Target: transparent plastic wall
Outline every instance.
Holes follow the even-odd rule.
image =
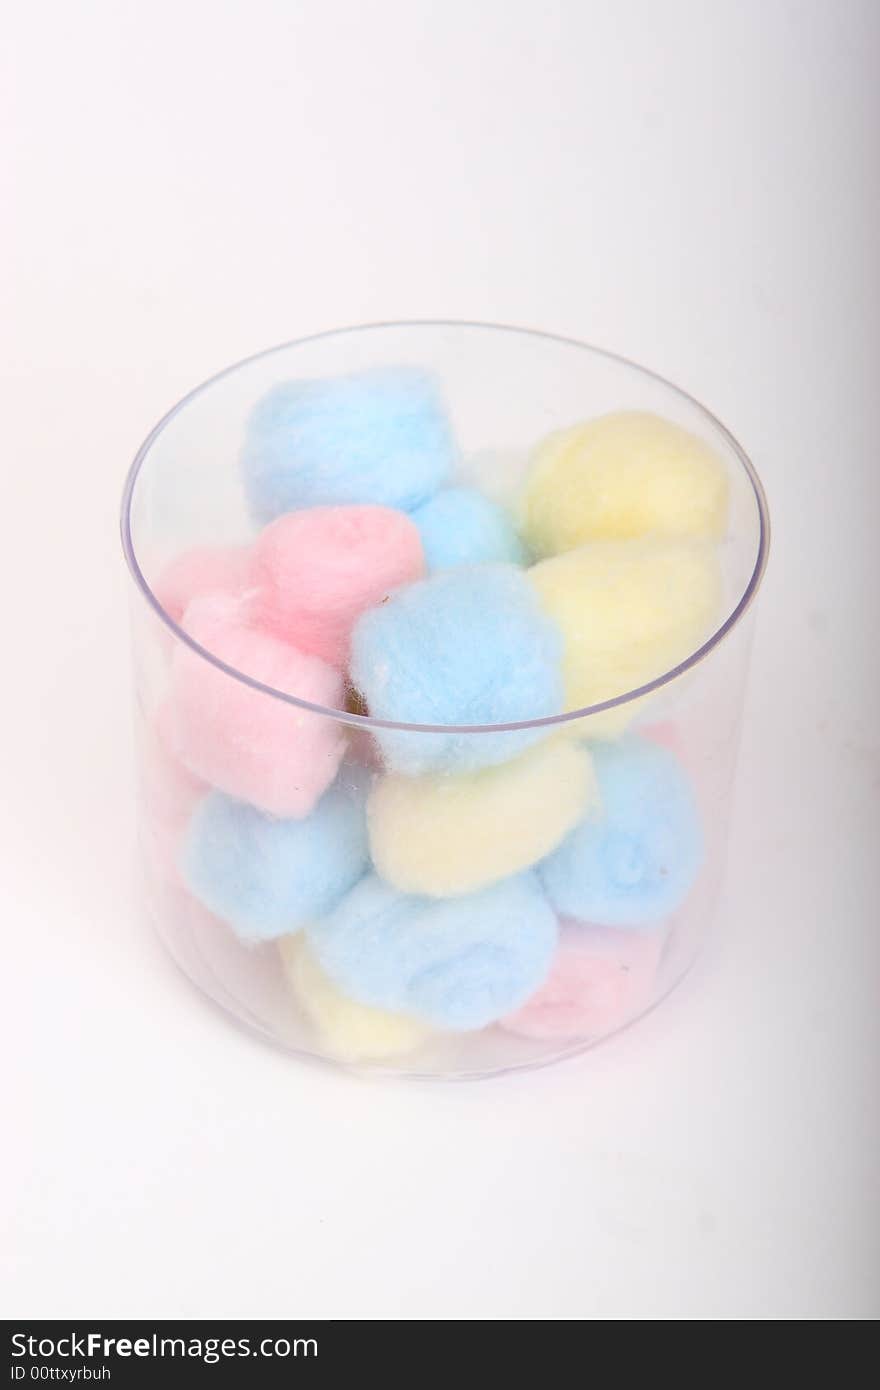
[[[545,1063],[588,1047],[648,1011],[684,976],[709,930],[722,878],[756,590],[766,561],[768,525],[760,484],[740,448],[719,422],[687,395],[642,368],[583,345],[525,331],[464,324],[404,324],[340,331],[275,349],[227,370],[186,397],[146,440],[129,475],[123,506],[123,540],[131,573],[140,840],[147,914],[176,961],[197,986],[231,1015],[296,1055],[325,1059],[361,1070],[404,1075],[472,1076]],[[341,709],[324,709],[258,679],[182,628],[161,590],[169,564],[196,546],[249,546],[258,534],[244,492],[239,454],[254,403],[280,380],[333,378],[367,369],[411,365],[433,374],[448,406],[457,445],[456,481],[514,509],[535,442],[586,418],[620,410],[651,411],[708,442],[728,472],[730,504],[725,535],[716,543],[723,595],[710,631],[682,661],[597,708],[519,722],[533,729],[533,746],[572,744],[589,751],[613,749],[617,737],[640,740],[673,758],[697,809],[701,850],[688,890],[663,919],[635,929],[612,920],[581,921],[552,906],[558,951],[571,953],[569,976],[555,980],[555,955],[540,996],[476,1026],[467,1026],[467,1008],[447,1027],[436,1008],[396,1012],[347,995],[344,980],[330,978],[310,954],[302,921],[267,940],[248,939],[193,891],[181,862],[194,816],[212,789],[180,753],[172,731],[175,670],[201,668],[206,720],[216,708],[240,708],[243,721],[268,722],[300,746],[325,749],[337,768],[332,794],[361,806],[388,776],[376,725],[350,685]],[[508,810],[512,829],[530,819],[551,826],[575,794],[576,765],[562,757],[526,806],[494,802],[493,821],[502,839]],[[505,970],[503,930],[518,931],[516,894],[496,905],[476,893],[472,911],[493,916],[483,965],[491,973],[492,950]],[[442,970],[443,898],[428,893],[408,924],[394,916],[389,933],[430,933],[441,942],[440,958],[427,952],[425,969]],[[505,739],[511,727],[463,726],[457,738]],[[414,824],[419,860],[428,866],[442,848]],[[438,737],[432,727],[390,730],[409,742]],[[351,865],[352,892],[375,866]],[[289,873],[312,873],[312,864],[292,856]],[[526,867],[541,893],[541,862]],[[432,976],[429,1002],[443,991]],[[246,871],[259,874],[259,858]]]

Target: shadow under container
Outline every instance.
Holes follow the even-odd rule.
[[[646,369],[591,347],[544,334],[477,324],[417,323],[342,330],[276,348],[232,367],[193,391],[163,419],[144,443],[129,474],[123,502],[123,543],[131,575],[143,898],[150,920],[184,974],[228,1014],[290,1053],[389,1076],[473,1077],[540,1065],[584,1050],[647,1013],[683,978],[710,928],[722,876],[756,593],[768,555],[768,516],[759,480],[746,456],[724,427],[692,398]],[[188,631],[163,586],[171,562],[196,547],[227,547],[233,557],[245,554],[259,532],[248,507],[240,469],[241,444],[253,406],[280,380],[329,378],[385,367],[417,366],[438,380],[453,423],[459,460],[454,484],[479,487],[498,500],[515,496],[533,443],[584,418],[622,409],[656,413],[707,442],[724,466],[729,486],[728,525],[717,546],[722,598],[710,631],[683,659],[636,688],[584,709],[501,725],[394,724],[365,715],[352,689],[333,708],[256,678]],[[584,772],[572,749],[591,755],[593,785],[607,779],[605,801],[613,804],[616,749],[638,747],[661,778],[671,759],[694,814],[683,830],[675,791],[665,825],[619,826],[616,837],[567,839],[568,871],[581,853],[622,882],[640,873],[638,836],[693,835],[696,845],[686,887],[646,923],[621,922],[600,891],[585,910],[567,896],[558,846],[519,876],[523,894],[476,890],[469,896],[423,893],[409,931],[420,932],[415,964],[393,966],[420,976],[412,997],[426,1002],[415,1014],[352,998],[319,964],[299,920],[256,940],[229,923],[207,895],[196,895],[181,866],[193,822],[216,792],[179,754],[168,723],[176,673],[194,672],[208,724],[216,709],[240,708],[245,725],[280,729],[283,743],[325,750],[337,773],[329,791],[342,808],[342,830],[330,831],[338,858],[359,808],[389,792],[382,750],[390,738],[410,744],[452,736],[459,743],[523,739],[524,755],[547,763],[525,805],[505,807],[503,781],[484,803],[488,837],[513,839],[563,819]],[[504,953],[522,927],[519,912],[552,918],[553,958],[538,995],[483,1023],[487,972],[517,970]],[[221,875],[273,874],[275,899],[317,871],[295,825],[290,858],[268,868],[263,860],[222,864]],[[430,885],[446,845],[415,816],[405,828]],[[381,899],[383,885],[355,832],[349,878],[368,906],[370,884]],[[382,899],[378,916],[339,927],[339,932],[388,930],[390,941],[406,927]],[[463,984],[457,960],[444,956],[443,932],[473,968]],[[453,816],[443,833],[481,837],[484,829]],[[478,921],[461,933],[462,904],[468,900]],[[450,990],[466,1003],[445,1011]],[[397,813],[407,821],[406,785]],[[392,860],[402,837],[385,847]]]

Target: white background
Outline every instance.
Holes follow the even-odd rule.
[[[2,53],[4,201],[2,272],[2,911],[6,1094],[0,1307],[7,1316],[482,1318],[865,1318],[880,1312],[878,1210],[878,695],[880,8],[873,0],[433,0],[53,0],[5,0]],[[362,320],[432,316],[495,319],[582,337],[640,359],[684,385],[727,421],[753,456],[767,486],[776,533],[757,632],[724,904],[712,944],[683,990],[641,1027],[583,1059],[537,1074],[460,1086],[366,1083],[292,1062],[243,1035],[198,999],[139,925],[134,906],[126,577],[116,538],[117,499],[128,462],[150,425],[189,387],[236,358],[291,337]]]

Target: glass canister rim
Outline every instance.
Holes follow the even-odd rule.
[[[162,417],[139,448],[127,474],[122,497],[120,524],[123,552],[137,589],[159,620],[177,640],[231,678],[263,694],[319,716],[366,729],[379,728],[420,733],[489,734],[566,725],[624,705],[659,690],[705,660],[736,629],[758,592],[767,564],[770,539],[769,511],[763,486],[752,461],[726,426],[696,398],[658,373],[621,355],[575,339],[537,329],[467,320],[407,320],[369,323],[330,330],[286,342],[249,356],[223,369],[188,392]],[[385,720],[317,704],[267,684],[228,664],[190,637],[162,606],[146,578],[138,560],[132,532],[131,515],[136,484],[154,444],[166,428],[195,398],[246,366],[275,355],[325,339],[363,333],[409,329],[486,331],[532,338],[583,351],[626,368],[665,388],[697,411],[733,452],[751,487],[758,519],[758,542],[753,569],[735,605],[708,638],[688,656],[652,680],[608,700],[552,716],[490,725],[442,725]]]

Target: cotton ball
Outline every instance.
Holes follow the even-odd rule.
[[[612,927],[639,927],[662,921],[682,903],[695,881],[703,856],[703,840],[698,809],[689,783],[674,753],[661,745],[632,735],[614,744],[594,746],[593,759],[600,802],[538,868],[547,897],[561,915]]]
[[[409,511],[429,498],[448,478],[456,455],[454,440],[438,386],[429,374],[415,368],[381,368],[324,380],[295,380],[278,383],[255,405],[248,422],[240,460],[248,499],[255,518],[263,524],[288,511],[320,505],[374,503]]]
[[[645,1010],[653,1001],[655,981],[665,935],[662,930],[633,932],[581,923],[562,926],[558,947],[549,976],[524,1006],[501,1021],[504,1028],[522,1036],[540,1039],[600,1038],[616,1030]]]
[[[174,751],[191,771],[210,785],[275,816],[303,818],[334,779],[345,747],[344,730],[332,717],[315,714],[255,689],[225,673],[183,643],[177,643],[172,659],[169,725]],[[344,692],[342,675],[328,665],[246,625],[238,602],[217,596],[193,601],[184,613],[183,628],[193,640],[231,667],[271,687],[325,707],[339,708]]]
[[[429,1030],[414,1018],[370,1007],[345,998],[322,971],[302,934],[280,938],[278,943],[284,970],[302,1012],[313,1025],[326,1052],[340,1061],[350,1063],[385,1060],[414,1050],[428,1038]]]
[[[360,613],[385,599],[398,586],[422,577],[425,568],[422,544],[417,526],[403,513],[386,507],[364,505],[312,508],[284,515],[269,525],[255,542],[252,575],[258,591],[254,606],[260,626],[295,645],[299,649],[340,668],[347,663],[351,628]]]
[[[473,488],[449,488],[441,491],[411,514],[420,533],[428,570],[435,571],[462,565],[495,562],[507,562],[519,565],[526,563],[526,552],[517,534],[512,520],[505,510]]]
[[[154,586],[155,595],[163,609],[175,623],[179,623],[190,602],[197,597],[218,594],[234,597],[244,594],[251,584],[251,549],[245,546],[200,546],[182,552],[168,563],[159,576]]]
[[[214,914],[228,923],[242,941],[254,942],[296,931],[309,918],[329,912],[367,870],[368,853],[364,803],[366,778],[348,769],[304,819],[277,819],[221,793],[212,793],[199,804],[189,826],[181,857],[184,878],[192,894]]]
[[[372,857],[377,873],[402,892],[442,897],[469,893],[528,868],[549,854],[582,817],[595,792],[590,755],[574,743],[550,739],[511,762],[469,774],[408,778],[393,774],[377,781],[368,800],[368,822]]]
[[[478,1029],[519,1007],[539,987],[550,967],[557,939],[557,923],[533,873],[525,873],[465,897],[441,900],[402,894],[373,875],[363,878],[330,916],[306,928],[307,940],[320,967],[345,995],[370,1006],[413,1015],[437,1027],[458,1030]]]
[[[633,541],[597,541],[534,565],[528,574],[547,614],[558,624],[565,642],[564,670],[566,709],[575,710],[623,695],[666,673],[695,651],[708,636],[719,612],[721,589],[718,561],[713,546],[700,541],[645,538]],[[581,731],[588,737],[613,737],[623,729],[637,711],[637,703],[631,702],[590,718]]]
[[[631,539],[650,533],[663,536],[721,538],[726,528],[729,484],[723,462],[704,441],[665,419],[643,412],[619,412],[594,419],[549,436],[536,450],[522,503],[524,537],[537,556],[555,555],[594,539]]]
[[[351,676],[375,719],[435,725],[488,725],[537,719],[562,711],[562,639],[555,625],[542,611],[536,592],[523,572],[511,566],[486,565],[447,570],[397,592],[388,602],[361,615],[353,631]],[[375,735],[390,769],[414,775],[437,770],[473,770],[509,760],[547,734],[541,729],[480,733],[426,733],[376,728]]]

